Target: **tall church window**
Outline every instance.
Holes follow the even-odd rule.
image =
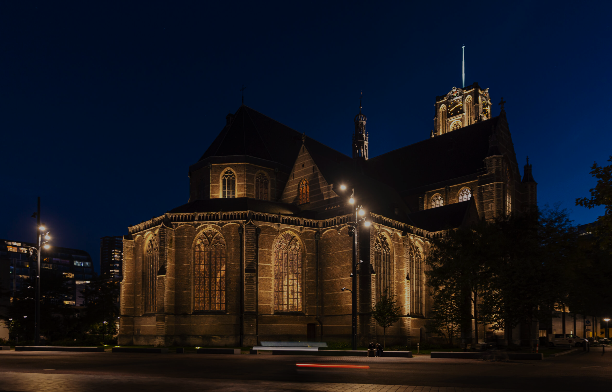
[[[233,171],[228,169],[224,173],[222,177],[222,198],[236,198],[236,177]]]
[[[439,113],[439,134],[441,135],[445,133],[446,132],[447,114],[447,109],[446,105],[442,105],[440,108]]]
[[[508,190],[506,196],[506,213],[507,215],[511,214],[512,210],[512,203],[510,190]]]
[[[309,185],[308,180],[304,179],[299,183],[298,190],[298,204],[304,204],[309,203]]]
[[[377,299],[387,292],[390,294],[391,288],[391,254],[389,245],[386,239],[383,235],[379,235],[375,242],[374,251],[374,270],[376,274],[376,293]]]
[[[440,207],[444,205],[444,201],[440,194],[435,194],[431,199],[431,208],[433,208]]]
[[[470,125],[473,123],[474,115],[474,110],[472,97],[468,95],[465,101],[466,124],[466,125]]]
[[[461,202],[467,201],[471,199],[472,193],[471,195],[471,190],[468,188],[463,188],[459,193],[458,197],[458,201]]]
[[[194,250],[194,311],[224,311],[226,308],[225,291],[226,293],[226,249],[225,240],[219,232],[212,230],[206,230],[197,238]]]
[[[302,311],[302,251],[300,243],[297,237],[287,232],[280,235],[276,240],[273,247],[274,257],[274,310],[280,312],[295,312]]]
[[[268,189],[269,183],[268,178],[265,174],[261,173],[260,173],[256,175],[255,186],[255,198],[257,199],[264,200],[268,200]]]
[[[410,261],[411,290],[410,313],[413,314],[423,314],[423,294],[422,296],[423,288],[423,259],[421,249],[417,246],[413,246],[411,250]]]
[[[143,283],[144,305],[144,309],[145,313],[152,313],[156,312],[156,289],[157,275],[159,268],[159,249],[155,238],[150,238],[145,245],[143,272]]]

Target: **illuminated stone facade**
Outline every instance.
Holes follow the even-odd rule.
[[[199,161],[190,167],[190,202],[160,216],[130,227],[124,242],[124,253],[119,344],[193,345],[200,346],[251,346],[267,340],[296,340],[351,341],[351,293],[341,288],[351,288],[352,251],[353,237],[348,233],[355,216],[354,207],[347,202],[353,187],[358,205],[364,205],[371,226],[358,225],[358,311],[358,338],[362,345],[383,335],[371,316],[371,308],[385,291],[394,296],[403,312],[400,321],[387,330],[387,342],[405,344],[426,338],[425,321],[431,305],[425,282],[425,259],[430,238],[448,228],[460,226],[481,217],[491,217],[508,212],[508,208],[525,209],[529,201],[535,203],[535,187],[530,166],[525,182],[521,182],[505,115],[487,120],[480,118],[472,124],[374,158],[368,157],[364,114],[356,115],[352,159],[243,105],[235,114],[227,116],[227,124]],[[422,168],[436,160],[454,159],[448,150],[464,143],[472,150],[460,152],[466,163],[447,167],[446,171],[437,170],[441,162],[434,162],[425,174]],[[432,208],[432,200],[437,194],[438,205]],[[514,197],[510,208],[505,197]],[[350,187],[342,192],[342,183]]]

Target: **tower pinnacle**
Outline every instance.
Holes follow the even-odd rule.
[[[366,131],[366,124],[367,118],[362,112],[362,94],[361,92],[359,108],[359,112],[354,119],[355,129],[353,137],[353,159],[366,160],[368,159],[368,135]]]

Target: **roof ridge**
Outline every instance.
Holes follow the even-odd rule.
[[[453,132],[462,131],[476,125],[485,123],[489,121],[496,120],[500,117],[496,116],[484,121],[468,125],[468,126],[461,128],[451,132],[448,132],[442,135],[431,138],[424,139],[408,145],[400,147],[377,156],[369,159],[371,161],[385,156],[388,154],[417,145],[422,143],[431,142],[431,140],[435,140],[444,137],[449,137],[446,135],[451,135]]]

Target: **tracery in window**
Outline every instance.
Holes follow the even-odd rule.
[[[309,203],[309,185],[308,180],[304,179],[299,183],[298,190],[298,204],[302,204]]]
[[[302,252],[299,240],[296,236],[286,231],[278,237],[275,242],[273,248],[274,256],[274,310],[282,312],[296,312],[302,310]]]
[[[194,311],[223,311],[226,309],[225,305],[226,279],[226,245],[223,236],[218,232],[214,230],[205,230],[196,241],[194,251]]]
[[[447,109],[446,105],[441,105],[439,113],[439,134],[441,135],[445,133],[446,131]]]
[[[222,198],[235,198],[236,196],[235,192],[236,188],[236,177],[233,171],[228,169],[224,173],[222,177]]]
[[[410,310],[411,314],[423,314],[423,294],[422,296],[423,288],[423,260],[422,253],[419,247],[413,244],[410,250],[410,275],[411,279],[410,284],[410,291],[411,295],[410,306]]]
[[[444,201],[440,194],[435,194],[431,199],[431,208],[433,208],[440,207],[444,205]]]
[[[465,101],[466,121],[466,125],[470,125],[473,123],[474,111],[472,97],[468,95]]]
[[[459,121],[454,121],[451,125],[451,129],[449,130],[453,131],[461,128],[462,126],[461,122]]]
[[[390,248],[385,236],[379,233],[374,246],[374,270],[376,274],[376,299],[380,298],[385,292],[391,293],[391,255]]]
[[[458,201],[461,202],[470,200],[472,195],[471,192],[472,191],[468,188],[462,188],[458,195]]]
[[[159,268],[159,251],[157,242],[154,237],[148,239],[145,245],[143,273],[144,313],[152,313],[156,312],[156,289],[157,275]]]
[[[256,175],[255,186],[255,198],[257,199],[264,200],[268,200],[268,187],[269,183],[268,178],[265,174],[261,173],[260,173]]]

